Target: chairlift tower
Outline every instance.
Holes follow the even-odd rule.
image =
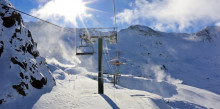
[[[81,45],[77,47],[76,48],[76,55],[93,55],[94,53],[94,49],[91,44],[94,44],[98,39],[98,93],[100,94],[104,94],[103,74],[103,70],[102,66],[103,62],[103,39],[108,40],[111,44],[116,43],[117,43],[117,34],[116,27],[111,27],[113,28],[86,28],[87,32],[87,34],[85,33],[82,34],[84,35],[80,35],[81,41]],[[78,49],[81,48],[88,48],[88,47],[92,48],[92,51],[88,52],[79,52]],[[98,31],[101,29],[101,30],[105,29],[106,30],[113,29],[113,31],[105,32]],[[86,44],[85,46],[82,42],[85,42]],[[93,30],[93,32],[89,31],[92,30]],[[101,34],[102,33],[104,34]]]
[[[92,48],[93,51],[92,52],[80,53],[77,51],[77,48],[81,48],[80,47],[76,47],[76,51],[76,55],[93,55],[94,53],[94,48],[90,45],[94,43],[95,43],[94,39],[98,39],[98,93],[100,94],[104,94],[103,77],[102,61],[103,47],[103,39],[107,39],[111,44],[116,43],[117,43],[117,29],[116,22],[115,5],[115,0],[113,0],[113,4],[114,14],[115,27],[109,28],[85,28],[85,29],[88,34],[83,34],[83,36],[80,36],[81,40],[81,45],[83,40],[84,41],[88,44],[89,44],[88,46]],[[93,34],[92,32],[92,35],[90,30],[92,30],[96,32],[99,32],[96,30],[102,30],[104,29],[113,29],[113,31],[107,33],[110,33],[108,34],[102,34],[102,35],[100,34],[96,35],[98,34]]]

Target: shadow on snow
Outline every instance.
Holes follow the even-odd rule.
[[[114,103],[115,102],[111,100],[107,95],[103,94],[100,95],[106,100],[106,102],[114,109],[121,109]]]

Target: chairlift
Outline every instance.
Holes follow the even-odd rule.
[[[112,65],[114,65],[118,66],[123,64],[123,62],[115,61],[116,62],[111,62]]]
[[[84,32],[81,36],[81,33],[79,37],[81,38],[81,45],[83,45],[83,41],[88,44],[92,44],[96,42],[94,41],[90,38],[92,37],[86,34]]]
[[[91,46],[87,43],[88,42],[83,39],[81,39],[81,45],[78,47],[88,47]],[[84,40],[85,44],[83,42]]]
[[[76,55],[93,55],[94,53],[94,49],[92,45],[87,43],[85,40],[82,39],[81,41],[81,45],[77,47],[76,48]],[[85,41],[86,42],[84,45],[83,41]]]
[[[78,46],[80,47],[76,47],[76,55],[92,55],[96,52],[94,52],[94,48],[91,46]],[[85,49],[86,49],[86,50],[85,51]]]
[[[93,44],[93,40],[92,42],[86,34],[82,34],[84,35],[80,35],[81,41],[80,46],[76,47],[76,55],[93,55],[94,53],[94,49],[92,45],[90,44]]]

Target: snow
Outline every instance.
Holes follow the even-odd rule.
[[[142,108],[147,106],[148,105],[152,105],[151,103],[147,104],[141,99],[137,97],[139,96],[136,97],[136,93],[142,95],[146,92],[136,91],[130,91],[129,89],[125,89],[121,87],[116,87],[115,89],[112,84],[108,83],[105,84],[105,95],[101,95],[97,94],[98,84],[97,86],[97,81],[82,75],[67,75],[69,74],[63,72],[66,78],[63,80],[57,80],[57,86],[54,87],[50,93],[43,95],[33,107],[33,109],[37,109],[56,108],[54,109],[64,108],[68,109],[75,108],[83,109],[88,108],[97,108],[97,109],[105,107],[107,109],[123,107],[124,108]],[[58,99],[58,98],[62,96],[62,98]],[[132,98],[135,98],[133,101]]]
[[[118,68],[121,73],[120,83],[114,87],[111,82],[115,67],[111,67],[108,62],[115,57],[116,45],[110,45],[104,42],[104,63],[103,67],[106,74],[104,74],[104,94],[98,94],[97,69],[97,53],[93,56],[84,57],[82,56],[75,56],[75,48],[80,42],[79,35],[82,30],[68,28],[70,31],[58,28],[42,22],[29,22],[24,24],[31,31],[33,38],[38,44],[37,49],[35,43],[33,43],[34,47],[31,51],[39,51],[41,56],[47,58],[38,57],[34,57],[30,54],[18,53],[13,49],[18,49],[20,44],[31,43],[31,39],[27,37],[28,30],[22,24],[22,32],[16,36],[24,39],[23,41],[13,40],[13,45],[9,45],[10,39],[0,37],[4,42],[4,51],[0,58],[1,71],[0,76],[1,89],[0,90],[0,97],[6,97],[7,102],[0,104],[0,109],[11,109],[18,108],[27,109],[46,109],[51,108],[58,109],[62,108],[69,109],[85,109],[89,108],[104,109],[118,108],[127,109],[173,109],[177,108],[182,109],[204,109],[209,108],[218,109],[220,106],[220,76],[219,72],[220,64],[220,27],[207,27],[199,32],[190,34],[182,33],[168,33],[156,31],[148,27],[137,25],[131,26],[118,32],[118,47],[120,51],[120,61],[125,63]],[[17,84],[17,81],[29,82],[29,80],[21,80],[20,71],[25,72],[25,70],[21,68],[17,64],[13,64],[9,61],[12,56],[17,56],[20,62],[26,62],[28,67],[38,64],[42,61],[43,65],[35,69],[38,73],[30,74],[37,79],[44,77],[49,78],[50,83],[38,90],[30,86],[29,90],[25,90],[29,96],[20,96],[15,90],[11,88],[11,84]],[[1,25],[4,30],[1,34],[3,36],[12,36],[17,26],[6,28]],[[56,87],[52,81],[53,76],[56,81]],[[97,43],[93,46],[97,49]],[[49,71],[47,67],[46,62],[48,63]],[[103,32],[104,36],[108,33]],[[10,14],[5,15],[10,17]],[[98,33],[96,30],[94,34]],[[50,71],[53,72],[51,76]],[[0,2],[6,2],[4,0]]]
[[[45,94],[41,96],[37,102],[33,105],[32,109],[46,109],[51,108],[58,109],[62,108],[69,109],[75,108],[79,109],[92,108],[100,109],[104,108],[109,109],[113,108],[115,109],[119,108],[126,109],[141,109],[145,108],[156,109],[162,109],[179,108],[183,109],[200,108],[212,108],[216,109],[220,106],[219,101],[220,103],[220,95],[218,95],[209,91],[189,86],[181,84],[177,84],[170,86],[171,84],[158,83],[158,85],[154,83],[145,87],[148,90],[142,90],[137,88],[142,88],[142,85],[131,88],[127,87],[119,86],[118,85],[114,87],[112,83],[105,82],[104,87],[105,87],[104,91],[104,95],[97,94],[98,87],[97,81],[87,75],[98,76],[91,72],[85,72],[80,74],[76,74],[72,73],[69,76],[68,73],[58,69],[53,73],[56,78],[57,85],[52,89],[50,93]],[[141,81],[150,84],[151,82],[144,80],[139,77],[133,77],[132,76],[133,80],[128,81],[127,85],[131,87],[136,85],[138,85],[134,83]],[[152,88],[161,88],[161,90],[167,90],[173,96],[165,96],[157,91],[155,90],[147,91]],[[130,76],[123,75],[125,78]],[[131,84],[132,81],[135,85]],[[62,79],[59,77],[62,76]]]
[[[220,89],[219,91],[220,82],[218,70],[219,70],[219,56],[220,52],[218,50],[220,46],[218,42],[220,34],[219,27],[209,27],[197,33],[188,34],[184,33],[167,33],[156,31],[144,26],[135,25],[120,31],[118,34],[119,38],[118,45],[120,52],[120,60],[126,64],[119,67],[119,69],[122,73],[120,79],[120,84],[114,87],[111,82],[111,78],[109,78],[105,75],[104,91],[106,95],[101,95],[97,94],[97,86],[98,84],[96,80],[97,76],[97,66],[96,62],[97,58],[97,54],[93,57],[84,57],[80,56],[67,60],[54,51],[51,53],[54,55],[47,56],[47,60],[52,65],[49,65],[52,70],[54,78],[56,77],[57,86],[54,87],[51,92],[44,95],[34,104],[33,108],[64,108],[107,108],[126,108],[137,109],[141,108],[164,109],[177,108],[184,109],[199,108],[197,109],[209,108],[218,109],[220,100]],[[76,31],[75,35],[64,31],[65,37],[59,35],[61,42],[69,42],[65,44],[65,48],[71,48],[74,39],[78,32]],[[104,47],[105,54],[109,49],[109,55],[113,57],[106,57],[108,58],[114,59],[116,46],[103,43],[110,47]],[[108,63],[104,59],[104,72],[111,74],[113,73],[111,69],[108,69]],[[26,23],[32,31],[37,30],[37,26],[34,24]],[[38,43],[44,45],[39,38],[34,37]],[[70,64],[66,61],[71,61],[72,59],[81,60],[72,62],[70,62],[75,64]],[[49,26],[50,31],[60,31]],[[74,52],[65,51],[64,54],[74,54]],[[44,54],[44,52],[39,46],[39,52]],[[36,32],[34,32],[34,36],[38,36]],[[49,44],[48,47],[52,47],[54,46]],[[42,32],[42,34],[46,35],[46,32]],[[40,23],[41,25],[49,25]],[[67,75],[69,71],[71,75]],[[61,96],[65,98],[57,98]]]
[[[0,5],[0,11],[1,15],[0,22],[1,37],[0,35],[1,49],[2,49],[0,59],[0,109],[2,104],[4,108],[8,108],[8,104],[13,107],[13,103],[17,102],[22,101],[25,96],[28,98],[34,96],[34,94],[38,92],[39,88],[46,87],[41,90],[52,88],[55,84],[51,73],[48,68],[44,58],[38,55],[38,51],[36,49],[36,44],[33,40],[29,30],[24,27],[22,19],[19,13],[10,8]],[[7,0],[0,0],[0,3],[8,6],[13,7]],[[22,106],[23,104],[19,104]]]

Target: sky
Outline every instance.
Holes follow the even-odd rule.
[[[196,32],[208,26],[220,26],[220,15],[218,11],[220,8],[220,0],[115,0],[116,12],[116,23],[119,30],[126,28],[131,25],[145,25],[150,27],[156,30],[167,32],[188,32],[186,33]],[[114,27],[114,17],[113,4],[112,0],[18,0],[9,0],[17,9],[49,21],[62,26],[69,27],[78,27],[83,28],[88,27],[92,28],[99,27]],[[23,15],[24,21],[35,21],[37,20]]]

